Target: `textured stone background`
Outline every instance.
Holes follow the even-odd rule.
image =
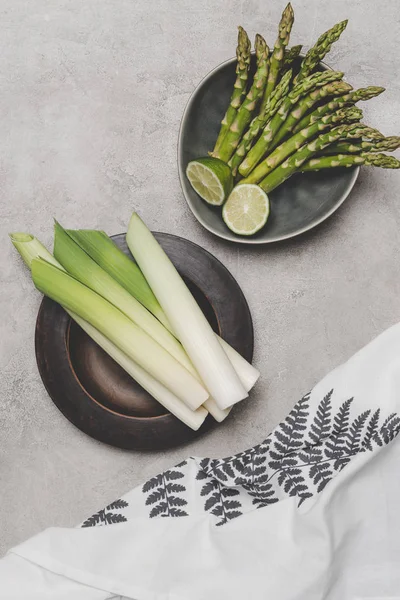
[[[211,67],[232,56],[239,22],[253,35],[258,30],[272,42],[284,2],[253,0],[156,1],[151,3],[128,0],[0,0],[0,183],[1,187],[0,252],[1,267],[0,406],[0,553],[47,526],[71,526],[153,474],[190,454],[220,456],[239,451],[261,440],[304,392],[326,373],[399,318],[400,272],[399,232],[400,208],[400,173],[364,169],[350,198],[334,217],[308,236],[274,247],[248,249],[224,244],[199,227],[187,208],[180,189],[176,165],[176,147],[180,118],[191,92]],[[188,447],[161,454],[128,453],[97,443],[72,426],[52,404],[39,378],[34,356],[34,326],[40,299],[7,237],[8,231],[28,230],[50,244],[53,215],[68,227],[100,227],[111,234],[124,231],[133,208],[139,211],[151,228],[189,237],[215,254],[237,278],[249,302],[255,324],[255,361],[263,375],[250,401],[240,406],[223,426]],[[347,16],[351,21],[339,44],[333,49],[327,62],[345,71],[354,86],[377,84],[388,87],[387,93],[365,106],[368,121],[387,134],[400,133],[400,78],[399,53],[400,23],[398,0],[308,0],[294,0],[296,19],[292,40],[309,46],[321,32]]]

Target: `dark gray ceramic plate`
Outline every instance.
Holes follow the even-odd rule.
[[[223,222],[220,208],[208,206],[193,189],[186,178],[185,171],[189,161],[206,155],[212,149],[218,134],[221,120],[228,104],[235,77],[236,59],[230,59],[217,67],[203,79],[192,95],[183,114],[178,143],[178,168],[182,189],[187,202],[196,219],[209,231],[224,239],[245,244],[263,244],[287,239],[305,232],[321,223],[336,211],[348,196],[354,185],[359,172],[359,167],[344,169],[331,169],[316,173],[298,174],[292,177],[269,195],[271,203],[271,214],[265,227],[255,236],[248,238],[237,235],[230,231]],[[323,70],[327,69],[327,65],[320,65]]]

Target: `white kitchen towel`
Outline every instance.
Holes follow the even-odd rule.
[[[157,476],[92,516],[76,529],[49,529],[10,551],[0,563],[0,598],[6,600],[102,600],[114,598],[141,600],[295,600],[400,599],[400,437],[395,439],[400,430],[400,324],[384,333],[329,375],[298,402],[285,420],[260,444],[247,451],[225,459],[190,459]]]

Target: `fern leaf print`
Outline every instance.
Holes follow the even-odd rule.
[[[114,512],[128,507],[128,502],[122,499],[118,499],[103,509],[93,515],[86,520],[84,522],[81,526],[82,528],[91,527],[109,525],[125,522],[127,521],[127,518],[122,514],[118,512]]]
[[[381,423],[381,410],[365,410],[357,414],[353,397],[336,402],[334,390],[330,388],[317,403],[313,400],[313,410],[310,411],[311,393],[307,394],[297,403],[284,421],[261,443],[246,451],[224,459],[203,458],[198,461],[185,461],[173,469],[150,479],[142,488],[150,517],[169,517],[186,516],[193,501],[193,510],[202,510],[215,518],[215,525],[221,526],[251,510],[265,508],[283,499],[292,498],[299,507],[308,500],[324,490],[332,479],[357,455],[391,442],[400,431],[400,415],[391,414]],[[187,486],[194,483],[188,481],[191,471],[185,467],[195,465],[194,477],[197,483],[188,496]],[[96,524],[104,520],[104,515],[98,513],[90,519]],[[120,506],[114,503],[114,511]]]
[[[319,405],[316,414],[310,427],[309,436],[313,444],[318,444],[329,436],[331,428],[331,409],[332,411],[331,400],[333,390],[331,390],[323,399]]]
[[[142,488],[143,493],[147,494],[145,504],[152,507],[149,514],[150,518],[159,517],[181,517],[189,515],[184,508],[188,503],[183,494],[186,492],[186,486],[178,482],[186,477],[180,469],[187,465],[185,461],[173,469],[171,469],[147,481]]]
[[[366,422],[371,411],[369,410],[364,412],[354,419],[354,420],[350,427],[348,435],[347,442],[348,453],[350,456],[357,454],[360,449],[362,438],[362,433]]]
[[[372,441],[375,437],[378,431],[379,420],[380,414],[380,409],[378,408],[372,415],[367,425],[367,430],[362,443],[363,449],[368,449],[368,450],[372,449]]]

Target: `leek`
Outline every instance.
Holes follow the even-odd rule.
[[[238,352],[224,340],[218,336],[216,336],[234,368],[246,392],[249,392],[254,386],[260,376],[260,372],[251,364]]]
[[[76,315],[63,307],[70,316],[121,366],[164,406],[173,414],[179,418],[189,426],[193,428],[198,424],[201,416],[205,417],[208,411],[216,421],[221,422],[228,416],[230,410],[221,410],[212,398],[208,398],[204,404],[207,411],[200,409],[196,412],[196,416],[192,417],[194,413],[184,405],[179,399],[175,398],[176,402],[171,404],[170,398],[174,395],[139,367],[106,338],[86,322]],[[12,242],[29,268],[31,268],[31,263],[34,258],[41,258],[63,270],[62,266],[44,246],[33,235],[22,233],[10,234]],[[192,364],[188,361],[188,370],[200,381],[199,377]],[[120,355],[124,356],[124,365],[120,359]],[[176,403],[180,404],[174,410]]]
[[[138,301],[110,275],[99,266],[68,234],[56,221],[55,226],[54,249],[54,256],[69,274],[111,303],[139,326],[188,370],[192,370],[191,362],[179,341]]]
[[[17,250],[27,266],[31,269],[32,260],[42,258],[57,267],[63,270],[63,268],[60,264],[38,239],[30,234],[17,232],[9,234],[11,240],[14,246]]]
[[[225,409],[220,409],[215,400],[210,396],[205,402],[203,406],[212,416],[216,421],[220,423],[226,419],[230,412],[232,407]]]
[[[102,297],[63,271],[41,259],[34,259],[31,264],[33,281],[38,290],[82,318],[99,331],[130,358],[194,410],[206,401],[209,394],[191,374],[163,348],[138,326],[119,310]]]
[[[35,238],[31,235],[24,233],[15,233],[10,235],[12,242],[30,269],[32,259],[41,257],[62,269],[64,268],[43,245]],[[217,336],[220,343],[228,356],[239,376],[246,390],[249,391],[255,383],[260,373],[238,353],[223,340]],[[172,342],[172,347],[179,350],[173,353],[175,358],[185,366],[201,383],[201,379],[178,342],[173,337]],[[225,409],[220,409],[213,398],[209,397],[204,405],[217,422],[223,421],[228,415],[231,410]],[[97,240],[95,234],[102,232],[86,231],[86,238],[96,245],[97,250],[97,254],[101,254],[102,246],[102,240],[104,236],[108,239],[117,252],[127,258],[129,264],[135,264],[119,250],[108,237],[104,234]],[[159,326],[155,329],[162,334],[158,336],[153,334],[156,340],[168,350],[172,349],[169,343],[172,337],[167,334]],[[141,312],[139,308],[138,314],[135,314],[137,323],[140,327],[144,324],[140,322],[140,318],[144,315],[146,324],[148,315],[147,311]],[[63,234],[62,226],[58,226],[59,230],[59,236]],[[150,320],[150,325],[154,324],[154,320]],[[151,328],[147,328],[147,333],[151,332]],[[76,233],[68,231],[68,234]],[[128,276],[129,272],[128,270],[125,275]],[[93,268],[93,264],[89,265]],[[75,258],[78,260],[79,256]]]
[[[208,413],[202,406],[194,411],[189,408],[168,389],[150,375],[133,361],[94,327],[74,313],[63,307],[72,319],[116,362],[163,406],[172,414],[193,430],[198,430],[204,421]],[[13,244],[20,254],[27,266],[31,269],[31,264],[34,258],[41,258],[63,270],[62,266],[44,246],[33,235],[22,233],[14,233],[9,235]]]
[[[118,248],[105,232],[94,230],[66,230],[66,232],[88,255],[123,287],[139,302],[149,310],[167,329],[171,330],[169,323],[163,311],[146,280],[137,265],[125,254]]]
[[[170,260],[149,230],[135,212],[130,221],[127,234],[127,243],[138,265],[149,284],[166,315],[171,325],[208,390],[220,409],[225,409],[247,397],[247,393],[226,354],[217,340],[215,335],[204,315],[190,292]]]
[[[168,320],[157,301],[158,311],[156,315],[142,299],[142,295],[138,291],[139,287],[136,283],[136,274],[138,270],[147,287],[147,282],[135,263],[102,231],[92,230],[66,230],[67,234],[101,267],[134,297],[151,311],[164,324],[168,323],[168,328],[171,330]],[[219,342],[225,351],[246,391],[250,391],[255,384],[260,375],[259,371],[246,360],[226,342],[217,336]],[[209,399],[209,411],[219,421],[228,415],[216,407],[216,403]],[[194,374],[196,370],[191,370],[185,360],[184,365]]]

